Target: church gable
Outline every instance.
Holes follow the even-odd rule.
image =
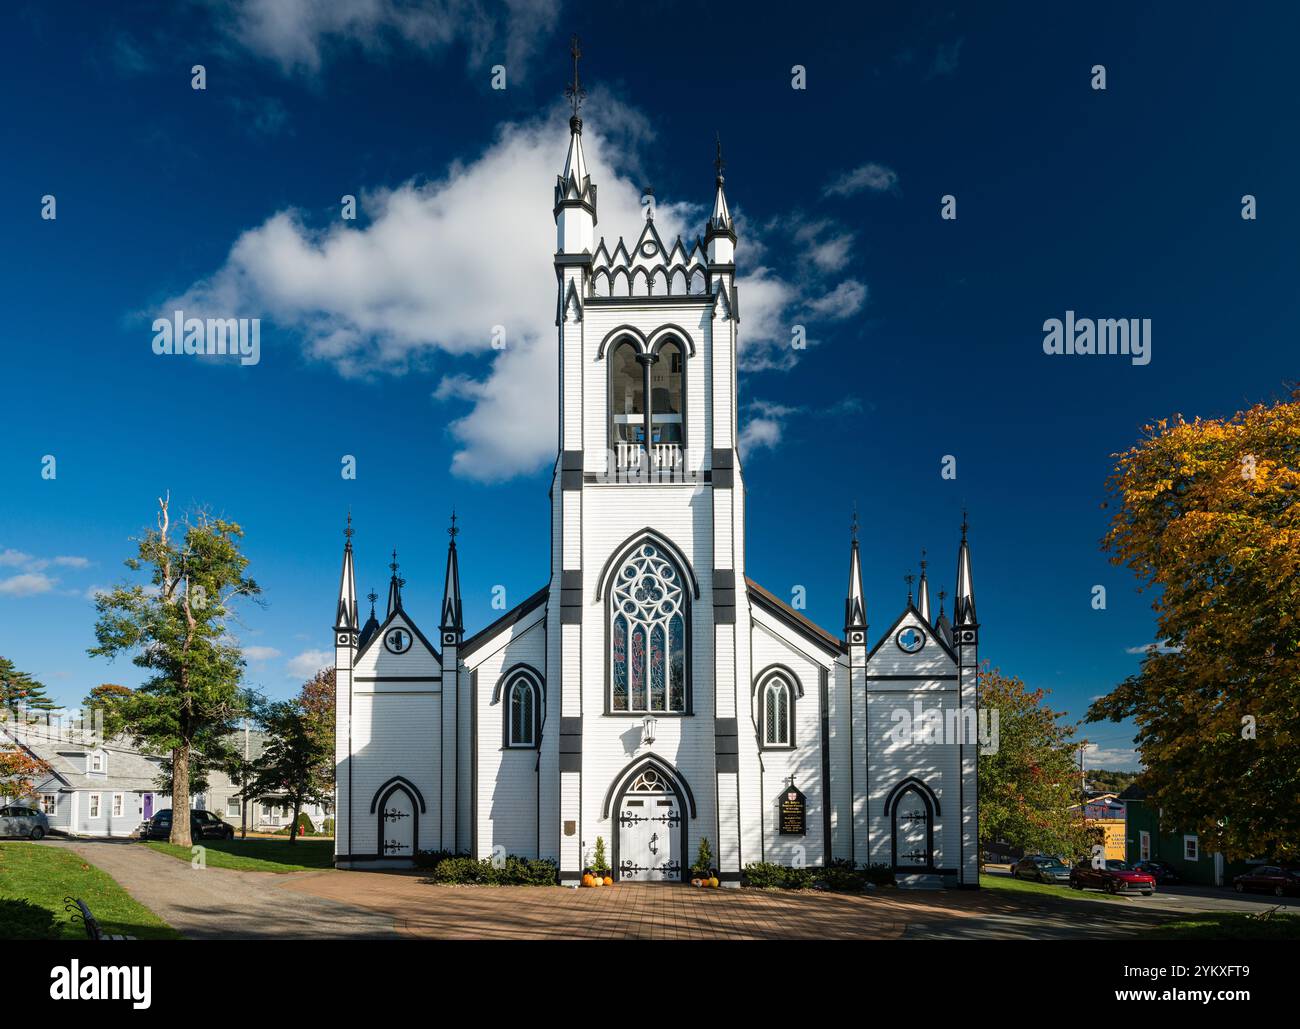
[[[421,676],[436,680],[441,674],[441,660],[437,652],[406,613],[400,609],[393,612],[374,634],[356,659],[355,670],[358,675],[389,676]]]
[[[903,613],[876,643],[868,655],[868,674],[872,676],[893,676],[913,678],[931,676],[955,676],[957,671],[956,656],[934,628],[925,621],[915,607],[909,604]]]

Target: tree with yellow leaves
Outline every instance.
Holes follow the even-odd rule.
[[[1300,857],[1300,387],[1286,401],[1257,405],[1230,418],[1186,421],[1181,416],[1146,427],[1139,443],[1121,455],[1107,486],[1115,512],[1103,544],[1115,563],[1132,569],[1143,589],[1155,592],[1153,605],[1163,646],[1149,650],[1140,670],[1090,707],[1089,720],[1133,718],[1138,727],[1137,744],[1147,769],[1143,784],[1168,825],[1199,834],[1203,850],[1222,851],[1229,860],[1257,857],[1288,863]]]

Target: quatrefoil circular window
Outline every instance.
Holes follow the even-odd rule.
[[[899,631],[896,636],[896,643],[903,652],[910,654],[918,653],[924,646],[926,641],[925,634],[913,627],[908,627]]]

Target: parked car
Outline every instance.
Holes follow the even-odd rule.
[[[1088,860],[1081,861],[1071,871],[1068,884],[1075,889],[1095,888],[1114,894],[1140,892],[1145,896],[1151,896],[1156,890],[1156,880],[1151,874],[1135,870],[1123,861],[1111,859],[1106,861],[1103,868],[1094,868]]]
[[[29,838],[33,840],[39,840],[49,833],[49,821],[47,816],[39,810],[21,805],[11,805],[0,809],[0,836],[16,836]]]
[[[1173,867],[1161,861],[1147,860],[1133,864],[1133,869],[1152,875],[1158,886],[1173,885],[1181,883],[1181,877]]]
[[[1071,871],[1070,867],[1057,858],[1043,855],[1028,855],[1016,862],[1011,869],[1011,877],[1051,884],[1063,884],[1069,882]]]
[[[1234,889],[1238,892],[1244,892],[1248,890],[1272,892],[1275,896],[1283,896],[1290,893],[1300,893],[1300,869],[1286,869],[1276,866],[1261,866],[1249,872],[1238,876],[1234,879]]]
[[[234,839],[234,828],[209,811],[191,810],[190,815],[191,836],[193,840],[206,839]],[[157,839],[166,840],[171,837],[173,814],[172,809],[168,808],[159,811],[142,826],[141,837],[147,840]]]

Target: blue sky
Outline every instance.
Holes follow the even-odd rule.
[[[138,682],[133,666],[91,659],[94,588],[111,584],[164,489],[178,508],[201,503],[240,522],[266,605],[243,613],[249,682],[276,696],[292,692],[329,643],[344,511],[355,514],[359,590],[385,590],[389,549],[399,549],[409,610],[428,627],[436,617],[450,508],[459,511],[466,618],[470,631],[488,622],[494,585],[514,604],[546,581],[548,506],[554,360],[550,192],[567,144],[562,96],[570,32],[583,36],[588,152],[601,193],[600,233],[636,235],[639,186],[654,184],[661,228],[697,234],[710,201],[714,133],[724,139],[728,195],[740,224],[749,574],[783,597],[804,585],[811,617],[837,632],[842,618],[850,509],[859,504],[869,621],[881,633],[899,612],[924,546],[935,588],[951,589],[961,507],[968,506],[984,658],[1040,687],[1073,715],[1135,668],[1155,633],[1148,599],[1099,551],[1109,456],[1133,443],[1142,425],[1175,412],[1215,417],[1279,395],[1295,372],[1297,101],[1289,73],[1296,15],[1099,4],[1074,12],[915,4],[746,18],[700,4],[581,7],[449,3],[447,15],[379,1],[350,16],[264,1],[229,4],[15,4],[2,65],[3,343],[9,371],[0,466],[0,651],[72,705],[100,681]],[[188,311],[262,317],[262,361],[245,369],[152,354],[150,321],[180,301]],[[1071,309],[1086,317],[1152,319],[1152,360],[1044,355],[1042,323]],[[1098,763],[1133,766],[1122,727],[1094,726]],[[792,324],[806,324],[812,346],[796,354],[786,344]],[[341,195],[359,197],[359,219],[340,221]],[[939,218],[942,195],[957,197],[957,221]],[[343,454],[357,456],[357,480],[340,478]],[[1106,65],[1107,90],[1090,88],[1092,65]],[[494,324],[507,326],[507,350],[490,349]],[[1245,193],[1257,196],[1258,219],[1240,218]],[[957,479],[940,478],[943,455],[957,457]],[[807,89],[791,89],[791,66],[806,67]],[[191,89],[192,65],[205,65],[207,89]],[[1092,586],[1107,587],[1107,609],[1091,608]],[[56,196],[57,219],[40,218],[43,196]],[[45,454],[57,457],[57,479],[40,477]],[[506,66],[506,90],[490,88],[495,64]]]

